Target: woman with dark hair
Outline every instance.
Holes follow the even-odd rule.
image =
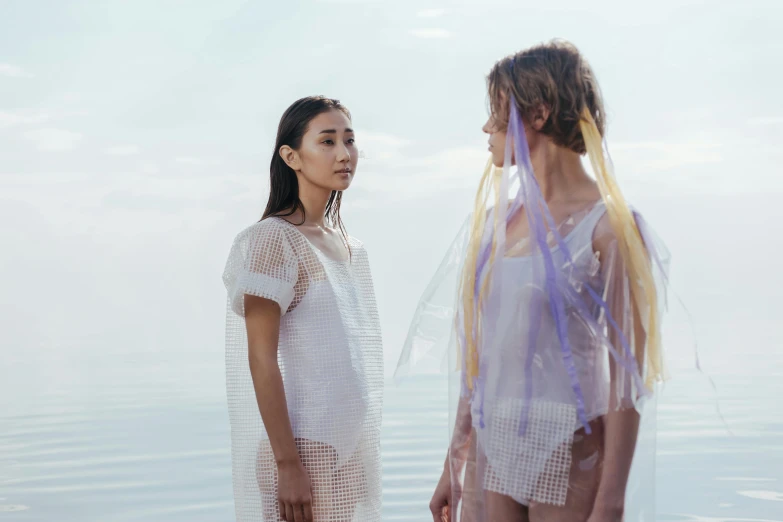
[[[398,368],[398,375],[417,361],[431,358],[438,318],[449,317],[459,359],[454,372],[460,390],[449,453],[430,505],[433,519],[467,522],[611,522],[652,520],[652,476],[644,474],[654,466],[654,452],[644,451],[655,439],[644,435],[642,414],[649,415],[655,386],[664,376],[660,334],[660,315],[665,299],[667,256],[638,213],[629,208],[613,175],[602,142],[606,124],[603,102],[594,72],[577,48],[567,42],[555,41],[518,52],[497,62],[487,76],[491,114],[483,129],[488,136],[490,157],[476,197],[475,209],[440,270],[460,274],[451,315],[437,302],[440,274],[423,296]],[[592,176],[581,162],[586,153],[592,166]]]
[[[288,107],[280,122],[270,169],[270,196],[262,219],[239,234],[233,244],[223,277],[228,293],[226,344],[227,388],[232,438],[233,481],[237,521],[380,521],[381,502],[380,428],[382,401],[383,363],[381,333],[367,255],[361,243],[347,234],[339,213],[343,191],[349,188],[356,171],[358,155],[350,114],[338,100],[308,96]]]

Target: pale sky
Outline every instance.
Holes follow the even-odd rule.
[[[487,154],[482,127],[487,114],[484,76],[499,58],[556,36],[571,40],[583,51],[599,77],[609,114],[609,145],[625,195],[644,213],[673,250],[674,287],[691,309],[703,349],[733,362],[739,349],[777,350],[776,327],[783,277],[778,266],[782,244],[774,232],[782,217],[783,76],[783,4],[779,1],[549,1],[288,1],[284,2],[136,0],[48,1],[0,0],[0,351],[12,361],[39,357],[68,358],[77,354],[151,352],[201,354],[222,354],[225,298],[220,276],[234,234],[257,219],[264,208],[274,133],[283,110],[301,95],[322,94],[341,99],[353,113],[359,147],[365,151],[354,184],[344,197],[344,217],[349,233],[364,241],[369,252],[383,326],[388,374],[393,370],[416,302],[468,210]]]

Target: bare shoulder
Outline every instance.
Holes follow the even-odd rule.
[[[611,222],[608,211],[604,213],[598,221],[593,232],[593,243],[594,251],[599,252],[605,252],[616,249],[616,243],[618,239],[617,233]],[[629,225],[636,227],[642,222],[642,216],[631,207],[631,213],[634,223]]]
[[[616,248],[617,235],[611,223],[608,213],[604,213],[599,219],[593,231],[593,235],[592,239],[594,252],[600,253],[602,257],[609,253],[609,251]]]

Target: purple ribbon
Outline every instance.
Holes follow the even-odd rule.
[[[524,169],[520,174],[521,190],[525,191],[523,204],[528,220],[528,224],[544,262],[546,291],[549,298],[550,310],[555,322],[556,331],[561,347],[561,353],[576,399],[577,415],[587,434],[591,434],[591,429],[587,421],[584,402],[584,396],[577,376],[568,334],[568,322],[563,294],[558,289],[558,270],[554,263],[552,252],[547,241],[547,233],[542,213],[549,214],[547,206],[534,175],[524,128],[515,103],[511,103],[511,114],[509,130],[514,139],[515,158],[519,169]],[[530,397],[526,397],[524,403],[530,403]],[[557,230],[553,228],[552,232],[558,236]],[[521,431],[526,422],[519,425]],[[534,346],[529,346],[527,350],[532,351]],[[530,387],[526,385],[526,394]],[[527,381],[532,380],[526,375]]]

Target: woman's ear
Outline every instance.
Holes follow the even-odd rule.
[[[531,113],[530,118],[530,124],[532,128],[536,131],[540,131],[545,125],[549,118],[551,111],[549,107],[543,104],[539,104]]]
[[[300,163],[300,159],[298,153],[288,145],[282,145],[279,150],[279,154],[288,167],[295,171],[299,171],[301,167]]]

